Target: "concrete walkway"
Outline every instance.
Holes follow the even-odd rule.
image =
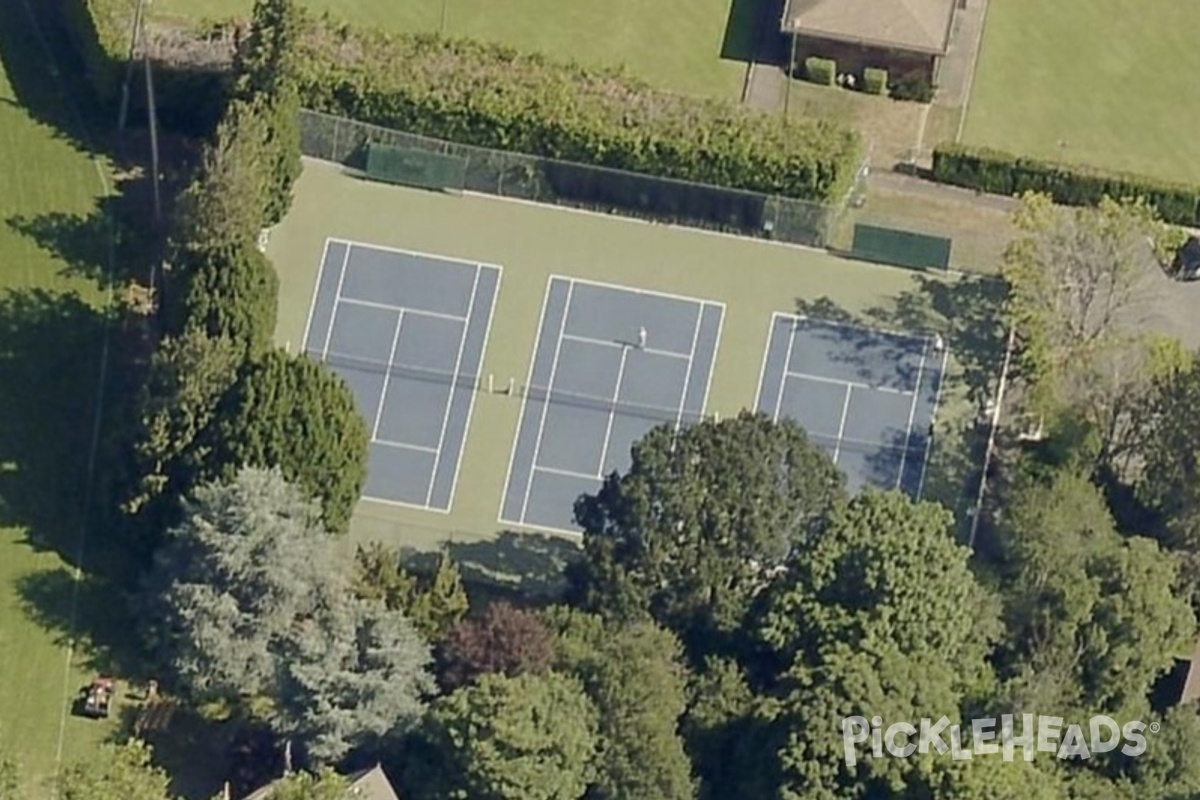
[[[967,0],[967,6],[957,12],[947,53],[943,60],[939,76],[939,85],[935,101],[936,105],[952,108],[964,108],[968,102],[970,93],[989,0]]]

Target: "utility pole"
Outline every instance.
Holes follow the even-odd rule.
[[[123,131],[127,122],[130,86],[132,79],[138,47],[142,33],[144,5],[147,0],[138,0],[130,36],[130,44],[125,79],[122,86],[122,91],[118,121],[118,130]]]

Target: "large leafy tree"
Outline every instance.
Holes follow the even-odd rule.
[[[1121,203],[1105,198],[1098,207],[1070,208],[1055,206],[1046,195],[1027,194],[1013,217],[1020,236],[1006,249],[1003,274],[1011,289],[1008,311],[1024,343],[1020,361],[1033,388],[1035,405],[1044,411],[1058,403],[1077,401],[1097,379],[1097,371],[1116,350],[1128,344],[1128,313],[1137,299],[1137,283],[1146,270],[1156,268],[1154,243],[1163,228],[1150,207],[1141,203]]]
[[[429,650],[402,614],[354,597],[330,536],[321,529],[318,509],[276,471],[244,469],[230,483],[203,485],[185,506],[183,522],[169,531],[143,587],[142,611],[148,642],[184,694],[199,703],[214,703],[263,716],[278,733],[295,737],[317,761],[336,759],[351,746],[402,732],[417,721],[423,697],[433,690]]]
[[[422,734],[429,751],[426,763],[412,765],[425,774],[413,781],[431,796],[477,800],[579,800],[593,777],[596,746],[596,711],[576,680],[553,672],[543,675],[524,674],[513,677],[489,674],[437,701],[431,708]]]
[[[229,478],[239,466],[278,467],[286,479],[299,485],[306,495],[318,499],[329,530],[345,533],[365,480],[368,434],[351,392],[341,378],[301,355],[294,356],[274,349],[244,364],[232,389],[225,395],[209,440],[221,476]]]
[[[137,739],[123,745],[102,747],[99,758],[74,764],[60,774],[55,783],[57,797],[61,800],[170,800],[169,785],[171,781],[165,772],[152,764],[150,748]]]
[[[623,617],[648,614],[681,636],[690,650],[705,650],[716,637],[738,630],[752,601],[796,549],[810,538],[828,513],[844,500],[843,478],[824,452],[810,444],[802,430],[790,422],[776,423],[761,415],[745,414],[718,422],[708,421],[678,432],[664,426],[651,432],[633,447],[631,467],[625,475],[611,475],[596,495],[583,497],[576,506],[576,516],[583,529],[586,557],[573,581],[586,607]]]
[[[1059,472],[1020,483],[1005,500],[1004,536],[1007,559],[1006,606],[1009,634],[999,662],[1006,673],[1008,702],[1016,709],[1055,708],[1061,712],[1102,713],[1129,718],[1144,712],[1152,682],[1173,664],[1174,655],[1187,650],[1195,630],[1195,620],[1184,597],[1177,593],[1179,562],[1150,539],[1118,535],[1102,494],[1085,478],[1068,470]]]
[[[812,538],[768,596],[761,618],[761,635],[781,670],[775,683],[783,708],[780,723],[787,732],[787,742],[778,755],[784,778],[779,794],[784,798],[852,798],[902,790],[922,759],[867,759],[848,766],[843,759],[842,720],[857,715],[897,720],[949,717],[952,721],[966,700],[990,687],[985,657],[997,629],[995,605],[968,568],[968,551],[953,540],[951,515],[935,504],[914,504],[900,494],[866,492],[833,515],[828,525]]]
[[[580,679],[599,714],[599,748],[596,777],[587,797],[597,800],[685,800],[696,795],[688,757],[678,730],[687,699],[687,676],[679,644],[675,636],[650,622],[606,622],[600,617],[566,609],[555,609],[547,616],[557,633],[557,669]]]
[[[541,674],[549,670],[555,651],[553,635],[538,615],[505,602],[491,603],[480,618],[463,620],[451,629],[441,644],[442,684],[455,689],[483,674],[497,673],[511,676],[523,673]]]

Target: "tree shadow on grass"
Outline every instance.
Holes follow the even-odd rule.
[[[565,589],[565,574],[568,564],[582,556],[582,550],[577,542],[563,537],[534,533],[503,531],[494,539],[466,542],[448,542],[444,549],[458,567],[474,602],[500,599],[539,602],[557,600]],[[429,570],[438,554],[410,552],[402,554],[404,566],[417,570]]]

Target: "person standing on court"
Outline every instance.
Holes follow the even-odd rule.
[[[647,335],[647,329],[643,326],[639,328],[638,335],[638,349],[645,349],[646,345]]]

